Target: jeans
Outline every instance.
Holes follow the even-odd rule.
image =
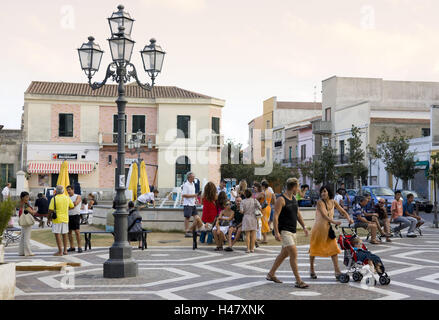
[[[402,225],[397,227],[393,230],[397,232],[408,227],[409,227],[408,233],[414,233],[416,227],[417,221],[418,220],[412,217],[405,217],[401,216],[394,219],[393,220],[394,223],[402,223],[400,224]]]

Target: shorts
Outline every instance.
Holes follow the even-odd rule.
[[[283,230],[281,231],[282,247],[284,248],[290,246],[296,246],[297,241],[296,237],[296,233],[294,233],[287,231]]]
[[[184,206],[184,217],[186,218],[190,218],[190,217],[198,215],[197,210],[195,206]]]
[[[69,230],[69,226],[68,223],[53,223],[52,228],[52,233],[57,234],[67,234]]]
[[[80,228],[80,215],[73,215],[69,216],[69,224],[68,222],[69,231],[79,230]]]

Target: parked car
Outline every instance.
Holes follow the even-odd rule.
[[[394,191],[391,188],[373,185],[371,186],[363,186],[361,190],[362,190],[361,195],[368,193],[370,194],[374,204],[378,203],[379,199],[384,199],[387,203],[387,211],[390,212],[391,210],[391,205],[394,199],[395,195]]]
[[[402,190],[404,191],[401,191],[403,199],[406,200],[408,194],[413,194],[415,199],[415,204],[419,206],[419,210],[421,211],[425,211],[427,213],[431,213],[433,208],[433,206],[431,202],[427,199],[419,196],[415,191],[406,190]]]

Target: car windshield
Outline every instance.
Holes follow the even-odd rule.
[[[376,196],[394,196],[394,192],[389,188],[383,187],[380,187],[376,188],[371,188],[372,193]]]

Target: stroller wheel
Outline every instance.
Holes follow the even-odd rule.
[[[359,272],[354,272],[352,276],[353,280],[357,282],[361,281],[363,277],[363,275]]]
[[[341,274],[339,277],[339,281],[342,283],[348,283],[350,280],[350,278],[348,274]]]
[[[383,275],[379,277],[379,281],[380,285],[388,285],[390,282],[390,277]]]

